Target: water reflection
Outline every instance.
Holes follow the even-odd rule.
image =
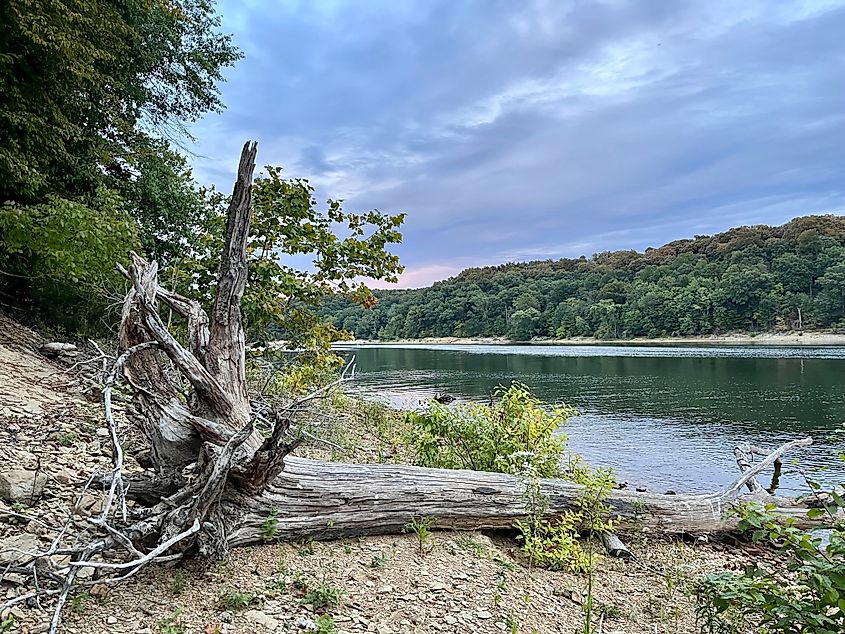
[[[707,490],[727,484],[736,474],[731,448],[742,439],[770,445],[811,434],[817,443],[812,451],[803,451],[800,458],[806,467],[832,466],[831,474],[845,478],[845,469],[829,457],[844,446],[845,396],[842,390],[845,365],[845,348],[744,347],[524,346],[438,346],[406,345],[354,347],[360,375],[355,390],[403,407],[413,407],[438,392],[448,392],[467,400],[485,400],[496,386],[520,380],[547,402],[565,401],[582,412],[566,426],[572,446],[595,464],[611,464],[619,470],[620,477],[659,489]],[[784,479],[784,487],[793,492],[802,486],[793,469]]]

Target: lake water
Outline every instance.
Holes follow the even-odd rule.
[[[741,440],[767,447],[810,435],[815,445],[787,457],[780,492],[795,493],[807,489],[791,459],[799,457],[802,468],[826,481],[845,482],[845,463],[835,455],[845,450],[845,347],[676,346],[420,345],[350,345],[343,349],[356,356],[358,372],[351,389],[367,397],[386,401],[397,407],[412,408],[441,391],[465,401],[486,401],[494,387],[516,380],[526,384],[544,401],[569,403],[581,412],[566,425],[571,447],[593,464],[614,466],[620,479],[653,491],[709,491],[727,484],[738,475],[732,449]]]

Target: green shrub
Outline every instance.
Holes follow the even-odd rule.
[[[585,572],[591,574],[593,554],[591,541],[585,553],[578,539],[581,532],[588,533],[591,538],[594,534],[611,530],[612,526],[609,517],[611,509],[606,502],[607,495],[615,487],[615,478],[612,469],[598,469],[591,471],[580,465],[573,478],[584,487],[584,492],[576,499],[577,511],[568,511],[551,521],[547,520],[548,499],[541,491],[538,478],[528,470],[521,475],[525,485],[524,498],[527,511],[527,519],[516,523],[523,551],[531,564],[554,570],[566,569],[573,572]]]
[[[771,505],[748,504],[738,509],[740,528],[749,532],[753,541],[768,543],[778,549],[782,559],[773,567],[754,562],[741,573],[726,571],[709,575],[697,584],[697,614],[702,631],[711,634],[738,634],[748,632],[765,632],[773,634],[835,634],[845,631],[845,524],[836,511],[845,508],[845,500],[837,493],[823,494],[830,504],[825,508],[811,509],[809,515],[816,518],[828,512],[832,528],[827,546],[823,546],[821,538],[798,528],[790,517],[785,523],[774,516]],[[814,489],[818,491],[818,484],[811,483]]]
[[[563,474],[562,462],[566,451],[566,437],[558,431],[575,412],[571,407],[564,405],[549,410],[522,384],[514,383],[508,388],[500,387],[494,392],[495,398],[491,405],[477,404],[464,404],[452,407],[433,402],[423,411],[409,413],[409,421],[412,426],[408,440],[416,454],[416,463],[423,466],[509,473],[516,473],[514,456],[525,457],[538,477],[557,477]]]
[[[123,278],[115,269],[115,264],[126,261],[128,250],[138,248],[137,227],[123,210],[121,200],[112,192],[102,189],[90,200],[77,202],[51,196],[44,204],[25,206],[8,203],[0,206],[0,269],[9,275],[0,275],[5,294],[14,296],[19,307],[31,304],[50,322],[72,332],[100,333],[108,326],[101,321],[110,309],[117,315],[124,290]]]

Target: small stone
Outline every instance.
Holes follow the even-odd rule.
[[[480,609],[476,611],[476,615],[481,619],[488,619],[493,617],[492,613],[484,609]]]
[[[13,503],[36,498],[40,496],[43,491],[48,479],[46,474],[39,472],[30,471],[21,469],[13,469],[0,473],[0,498],[8,502]]]
[[[253,610],[248,610],[244,615],[247,621],[261,626],[272,631],[276,630],[280,626],[280,622],[271,616],[259,610]]]
[[[445,619],[444,619],[447,624],[452,625],[456,624],[458,619],[454,616],[450,614],[446,615]]]
[[[385,594],[392,593],[394,589],[393,586],[389,585],[385,585],[378,589],[377,593],[381,594]]]
[[[103,427],[96,429],[96,435],[100,437],[108,437],[110,434],[109,429],[104,427]]]
[[[117,624],[118,620],[117,618],[113,616],[109,616],[107,619],[107,624],[112,625]]]

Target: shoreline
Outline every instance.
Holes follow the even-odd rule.
[[[565,339],[535,339],[528,341],[516,341],[501,337],[430,337],[415,339],[381,340],[367,339],[355,339],[339,342],[334,345],[407,345],[411,344],[430,345],[546,345],[567,346],[590,345],[604,346],[621,345],[671,345],[675,344],[712,345],[806,346],[845,346],[845,334],[826,332],[809,331],[809,332],[769,333],[756,334],[730,333],[722,335],[703,335],[676,337],[660,337],[652,338],[640,337],[628,339],[601,339],[590,337],[577,337]]]

